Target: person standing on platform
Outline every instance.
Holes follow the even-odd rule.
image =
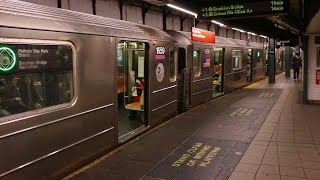
[[[299,79],[300,69],[301,66],[302,68],[302,60],[300,56],[300,54],[298,51],[296,54],[292,59],[292,67],[294,71],[294,80]]]

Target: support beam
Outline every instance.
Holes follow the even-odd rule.
[[[285,46],[284,56],[285,68],[285,77],[289,77],[290,78],[291,62],[290,56],[291,52],[290,53],[290,48],[289,46]]]
[[[200,21],[198,19],[194,18],[194,27],[196,27]]]
[[[146,14],[148,11],[153,5],[151,4],[147,4],[143,2],[142,3],[142,19],[144,26],[146,23],[145,22],[145,18]]]
[[[213,22],[207,22],[207,30],[210,31],[211,31],[212,23]]]
[[[180,18],[180,31],[183,31],[184,30],[183,25],[184,22],[188,16],[187,15],[183,16],[181,13]]]
[[[268,65],[268,69],[269,83],[275,83],[276,64],[275,59],[275,38],[273,37],[271,38],[269,38],[269,48]]]
[[[168,16],[171,14],[171,10],[167,10],[166,6],[164,6],[163,9],[163,29],[164,31],[167,30],[167,23],[166,25],[167,20],[166,22]]]
[[[57,2],[58,8],[62,8],[62,4],[61,0],[57,0]]]
[[[123,20],[123,10],[124,0],[119,0],[118,3],[119,1],[118,5],[119,5],[120,16],[120,20]]]
[[[220,26],[218,25],[213,25],[214,29],[214,32],[216,36],[219,36],[220,35],[219,30],[220,32]]]
[[[92,6],[93,14],[96,15],[96,0],[92,0]]]
[[[303,102],[304,104],[308,104],[308,47],[309,49],[308,45],[309,37],[307,36],[303,36],[303,49],[304,53],[302,54],[304,54],[303,67]]]

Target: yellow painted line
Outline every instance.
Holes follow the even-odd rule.
[[[263,97],[265,93],[263,93],[259,95],[259,97]]]
[[[248,116],[252,114],[253,110],[254,109],[249,109],[245,115],[246,116]]]
[[[248,110],[249,109],[244,109],[239,113],[243,114],[247,112]]]
[[[274,95],[274,93],[272,93],[268,96],[271,97],[275,96]]]

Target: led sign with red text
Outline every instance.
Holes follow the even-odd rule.
[[[192,28],[191,34],[191,38],[193,41],[204,42],[211,43],[215,43],[215,34],[212,32],[200,29],[193,27]]]

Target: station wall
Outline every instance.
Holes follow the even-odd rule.
[[[24,0],[24,1],[36,4],[45,5],[45,6],[58,7],[57,1],[51,0]]]
[[[123,8],[123,20],[124,20],[136,23],[143,24],[142,13],[142,9],[140,7],[134,6],[128,6],[125,8]],[[146,14],[146,22],[148,17]]]
[[[163,29],[163,17],[162,13],[155,11],[148,11],[146,15],[145,22],[145,24],[150,26],[160,28],[158,29]]]
[[[117,19],[121,19],[119,0],[96,0],[95,7],[92,0],[61,0],[61,8],[67,9],[84,13],[93,14],[95,9],[96,15],[111,18]],[[122,12],[122,20],[124,20],[136,23],[143,24],[142,9],[142,5],[132,4],[128,3],[123,5]],[[149,7],[145,15],[145,24],[151,26],[163,29],[163,13],[160,7],[154,6],[150,8]],[[166,30],[180,30],[180,22],[181,20],[180,15],[181,13],[175,10],[171,10],[171,14],[167,17],[166,22]],[[216,34],[222,37],[234,38],[236,39],[247,40],[247,37],[246,33],[241,33],[228,28],[219,27]],[[58,0],[22,0],[28,2],[54,7],[58,7]],[[190,32],[195,22],[192,16],[188,16],[183,22],[183,31],[188,31]],[[203,29],[208,31],[208,24],[205,22],[200,22],[195,27]],[[261,40],[256,36],[251,37],[251,41],[255,42],[259,42]],[[215,29],[212,24],[210,30],[214,31]]]
[[[107,0],[109,1],[103,0],[96,0],[96,15],[112,18],[116,19],[120,19],[120,14],[118,1],[116,0]]]
[[[171,16],[173,15],[167,17],[167,19],[166,24],[167,22],[167,29],[174,30],[175,30],[179,31],[180,29],[180,17],[176,16]]]
[[[69,0],[69,6],[70,10],[86,13],[91,14],[93,14],[93,8],[92,1],[86,0]]]
[[[308,70],[307,74],[308,82],[308,101],[316,101],[316,103],[320,103],[320,85],[318,84],[316,84],[316,71],[319,70],[320,72],[320,66],[317,67],[317,58],[320,58],[320,55],[318,51],[318,48],[320,48],[320,44],[315,44],[315,36],[320,36],[320,34],[316,34],[318,35],[311,35],[309,36],[308,45]]]

